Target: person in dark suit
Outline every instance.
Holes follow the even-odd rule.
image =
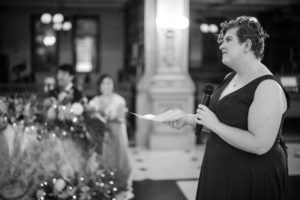
[[[75,73],[74,66],[70,64],[64,64],[59,66],[56,77],[57,79],[57,87],[53,90],[49,92],[49,95],[58,99],[58,101],[63,102],[65,101],[73,103],[82,101],[82,100],[84,96],[80,90],[76,87],[74,83],[75,77]]]

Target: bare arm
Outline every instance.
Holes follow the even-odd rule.
[[[229,126],[220,122],[212,112],[207,110],[208,108],[204,108],[204,111],[199,111],[199,118],[202,120],[195,120],[200,123],[206,126],[217,134],[225,141],[231,145],[244,151],[260,155],[266,153],[272,146],[276,138],[280,124],[282,116],[287,107],[286,99],[282,90],[278,83],[272,80],[266,80],[261,83],[258,87],[255,93],[254,99],[249,109],[248,118],[248,131]],[[210,114],[205,114],[207,112]]]
[[[195,118],[196,120],[196,115],[195,114],[187,113],[184,118],[185,125],[189,125],[193,127],[196,127],[196,123]]]

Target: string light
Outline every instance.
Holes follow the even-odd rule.
[[[95,180],[93,174],[89,177],[84,177],[82,176],[78,177],[79,182],[76,181],[77,179],[75,176],[68,181],[63,180],[65,179],[59,178],[52,178],[52,181],[48,182],[46,181],[42,182],[35,192],[35,194],[38,200],[47,199],[51,197],[56,199],[59,195],[64,194],[63,200],[71,199],[76,200],[83,196],[87,195],[96,199],[111,200],[116,200],[115,196],[117,195],[118,189],[114,184],[114,180],[107,178],[100,178],[99,180]],[[100,169],[96,173],[102,172],[102,174],[110,175],[111,171]],[[87,180],[86,183],[80,181]],[[109,177],[108,175],[104,177]],[[98,181],[102,181],[101,183]],[[89,189],[82,189],[87,188]],[[73,183],[73,185],[70,184]]]

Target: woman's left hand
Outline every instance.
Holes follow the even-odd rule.
[[[195,119],[196,123],[202,125],[211,130],[214,130],[220,122],[216,115],[206,106],[201,104],[199,104],[198,107],[197,111],[196,109],[196,114],[197,118]]]

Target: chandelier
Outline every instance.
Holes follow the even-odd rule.
[[[65,21],[65,20],[64,16],[60,13],[56,13],[52,15],[49,13],[43,13],[40,18],[40,21],[44,24],[52,24],[53,29],[57,31],[63,30],[64,31],[70,31],[72,28],[72,23],[69,21]]]

